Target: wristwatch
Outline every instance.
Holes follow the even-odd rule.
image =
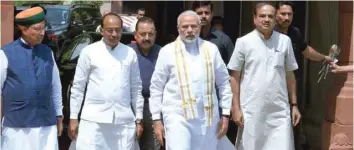
[[[136,122],[137,124],[141,124],[142,122],[142,120],[141,119],[137,119]]]
[[[297,106],[297,103],[291,103],[290,105],[291,107],[296,106]]]
[[[230,115],[222,115],[222,117],[230,118]]]

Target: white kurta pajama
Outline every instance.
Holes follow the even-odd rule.
[[[71,92],[71,112],[70,119],[77,119],[84,96],[84,91],[87,83],[87,90],[81,116],[78,132],[78,136],[76,140],[76,150],[131,150],[135,149],[136,144],[136,128],[135,123],[136,119],[142,119],[143,107],[144,101],[141,94],[142,84],[140,76],[136,53],[133,49],[121,43],[118,44],[113,50],[101,40],[86,47],[81,52],[76,71]]]
[[[277,32],[273,31],[271,38],[267,40],[256,30],[242,37],[237,40],[234,52],[228,65],[229,69],[238,71],[242,70],[240,84],[240,107],[244,117],[244,128],[239,128],[235,146],[239,150],[294,150],[292,127],[291,120],[290,109],[286,79],[286,72],[296,70],[298,67],[294,55],[290,38]]]
[[[186,44],[177,38],[176,41],[165,46],[161,49],[159,55],[151,81],[149,105],[153,120],[162,119],[165,127],[166,149],[169,150],[216,150],[218,145],[217,134],[217,124],[220,119],[219,112],[219,105],[222,109],[222,113],[226,115],[230,115],[231,102],[232,96],[228,72],[216,46],[210,42],[199,39],[193,44]],[[220,100],[218,101],[215,90],[215,84],[219,91]],[[224,143],[232,144],[225,136],[222,140],[228,140]]]

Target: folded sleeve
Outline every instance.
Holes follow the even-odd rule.
[[[287,71],[293,71],[299,68],[298,67],[298,66],[295,58],[293,49],[292,44],[290,38],[286,38],[288,39],[287,42],[287,50],[285,56],[286,54],[285,59],[286,59],[285,62],[285,66]]]
[[[245,59],[244,51],[242,47],[242,39],[240,38],[238,38],[235,45],[235,48],[232,54],[229,62],[227,68],[228,66],[228,69],[236,71],[241,71],[243,67]]]

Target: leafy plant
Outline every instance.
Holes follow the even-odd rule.
[[[14,0],[14,5],[17,6],[29,6],[35,4],[47,4],[58,5],[62,5],[64,1],[50,1],[46,0],[42,1],[30,1],[16,0],[15,2]]]
[[[103,4],[103,0],[88,1],[84,0],[73,0],[72,3],[77,4],[88,4],[96,6],[101,6]]]
[[[64,1],[65,2],[64,0],[56,1],[47,0],[37,1],[27,1],[19,0],[15,0],[14,3],[15,6],[29,6],[33,4],[46,4],[59,5],[63,5]],[[96,6],[101,6],[103,4],[103,0],[86,1],[84,0],[72,0],[71,4],[88,4]]]

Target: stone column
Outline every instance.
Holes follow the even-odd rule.
[[[353,83],[353,73],[344,74],[338,74],[333,76],[333,83],[327,97],[327,108],[326,119],[322,125],[322,150],[353,150]],[[339,1],[339,26],[338,24],[339,30],[339,42],[339,46],[342,50],[339,57],[339,65],[353,65],[353,1]]]
[[[1,1],[1,40],[0,47],[1,47],[13,41],[14,33],[13,34],[14,20],[14,6],[12,1]]]

